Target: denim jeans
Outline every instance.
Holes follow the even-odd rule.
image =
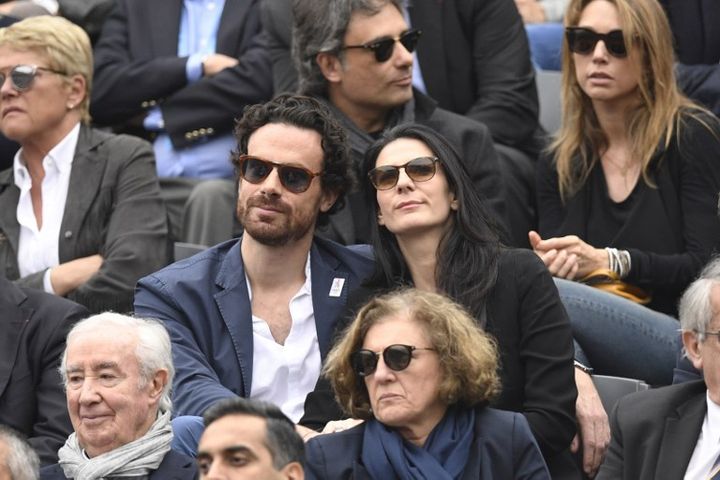
[[[575,358],[580,362],[595,369],[594,373],[640,379],[652,385],[666,385],[671,383],[677,355],[681,347],[680,326],[676,319],[615,295],[577,282],[555,279],[556,285],[571,322],[575,344]]]

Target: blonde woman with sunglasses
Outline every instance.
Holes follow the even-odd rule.
[[[566,35],[563,53],[562,96],[563,122],[547,156],[538,164],[539,232],[529,232],[531,243],[554,277],[572,322],[575,339],[580,349],[575,353],[599,373],[640,378],[654,385],[670,383],[678,345],[677,299],[716,250],[720,249],[720,223],[716,212],[720,186],[720,126],[716,118],[683,96],[677,88],[673,67],[672,35],[661,5],[654,0],[572,0],[565,15]],[[579,283],[600,270],[638,292],[645,305]]]
[[[0,274],[22,286],[42,289],[84,305],[92,312],[111,310],[126,312],[131,311],[134,286],[139,278],[162,267],[169,258],[165,207],[160,197],[153,152],[148,143],[133,137],[113,135],[90,127],[89,98],[92,84],[93,62],[89,38],[81,28],[60,17],[32,17],[0,30],[0,129],[6,137],[19,143],[21,147],[15,157],[13,167],[0,173]]]

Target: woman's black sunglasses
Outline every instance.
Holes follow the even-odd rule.
[[[389,60],[393,53],[396,42],[400,42],[407,51],[411,53],[413,52],[422,33],[422,30],[412,29],[400,35],[398,38],[384,38],[363,44],[359,45],[348,45],[341,48],[344,49],[355,49],[360,48],[370,50],[374,53],[376,61],[381,63]]]
[[[322,175],[322,172],[315,173],[302,167],[296,166],[292,166],[261,159],[250,155],[239,155],[234,162],[239,167],[239,173],[242,179],[250,183],[255,184],[261,183],[271,172],[275,168],[277,168],[280,182],[285,188],[291,192],[298,194],[307,191],[315,177]]]
[[[65,72],[60,71],[35,65],[15,65],[10,71],[9,76],[13,88],[18,91],[26,91],[31,87],[34,79],[37,75],[39,71],[45,71],[61,75],[66,75]],[[0,86],[3,85],[8,75],[4,73],[0,73]]]
[[[412,352],[416,350],[427,350],[434,351],[434,348],[421,348],[413,346],[400,344],[394,344],[387,347],[381,352],[374,352],[368,349],[362,349],[355,352],[351,355],[351,361],[354,371],[361,377],[365,377],[370,375],[376,371],[378,361],[381,354],[387,367],[395,371],[400,371],[406,369],[409,365],[412,358]]]
[[[433,178],[436,172],[436,163],[440,160],[435,157],[418,157],[400,166],[389,165],[377,167],[372,170],[367,174],[373,186],[378,190],[387,190],[396,186],[398,182],[400,169],[404,169],[409,178],[415,182],[423,182],[428,181]]]
[[[627,50],[622,30],[613,30],[605,34],[598,33],[588,28],[576,27],[569,27],[565,29],[569,48],[572,52],[583,55],[590,54],[595,48],[598,41],[602,40],[608,52],[615,57],[622,58],[627,56]]]

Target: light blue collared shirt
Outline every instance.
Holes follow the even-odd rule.
[[[164,122],[160,107],[155,107],[149,111],[144,121],[144,125],[147,130],[161,132],[157,137],[154,144],[158,175],[162,177],[223,178],[232,178],[233,168],[230,162],[230,152],[235,146],[235,140],[231,133],[199,141],[193,146],[178,150],[173,147],[169,136],[164,131]],[[184,0],[181,15],[178,43],[178,57],[188,57],[185,69],[189,85],[202,79],[202,61],[204,57],[215,52],[217,35],[225,0]]]

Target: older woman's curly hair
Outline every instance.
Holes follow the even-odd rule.
[[[367,390],[363,379],[356,374],[352,366],[351,355],[362,347],[366,334],[372,326],[392,316],[407,315],[423,328],[432,346],[437,352],[443,374],[440,389],[441,399],[448,405],[456,405],[468,408],[487,404],[499,392],[500,384],[498,373],[497,349],[494,340],[480,329],[470,314],[463,308],[448,298],[441,295],[408,288],[394,291],[371,300],[361,308],[353,322],[348,326],[341,339],[328,355],[324,371],[332,385],[339,403],[349,415],[356,418],[369,419],[373,417]]]

